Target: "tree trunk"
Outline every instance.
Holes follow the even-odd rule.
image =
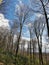
[[[40,65],[44,65],[43,64],[42,52],[41,46],[39,41],[39,37],[38,39],[38,43],[39,53],[39,61]]]
[[[46,10],[42,0],[40,0],[42,5],[45,17],[47,26],[48,37],[49,35],[49,28],[48,19]]]
[[[34,44],[33,45],[33,62],[35,65],[35,55]]]
[[[31,31],[30,29],[30,65],[31,65],[32,54],[31,53],[32,53],[31,50],[32,50],[31,47]]]
[[[39,53],[40,61],[40,65],[44,65],[43,64],[42,52],[41,47],[39,47]]]
[[[19,48],[20,38],[21,38],[22,26],[20,28],[20,32],[17,42],[16,50],[15,57],[15,63],[14,64],[16,65],[16,59],[18,52]]]
[[[29,45],[28,43],[27,54],[28,56],[29,54]]]
[[[31,39],[30,42],[30,65],[31,63],[31,57],[32,59],[31,54]]]
[[[46,63],[47,65],[47,58],[46,47],[45,48],[45,55]]]
[[[42,34],[40,37],[40,46],[41,52],[40,50],[41,56],[41,61],[42,65],[43,65],[43,61],[42,52]]]
[[[19,47],[20,39],[21,37],[22,27],[21,25],[20,32],[17,42],[16,52],[16,56],[17,56]]]

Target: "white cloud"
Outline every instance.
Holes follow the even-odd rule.
[[[19,3],[22,4],[22,0],[18,0]]]
[[[39,13],[35,13],[35,16],[39,18],[42,16],[43,16],[43,15]]]
[[[16,6],[16,10],[18,10],[19,12],[20,8],[20,7],[17,3]]]
[[[29,31],[27,31],[23,33],[24,35],[29,34]]]
[[[4,18],[4,16],[1,12],[0,14],[0,27],[3,26],[1,27],[5,27],[9,28],[10,27],[9,24],[9,20]]]
[[[28,27],[31,27],[32,25],[32,23],[30,23],[29,22]]]
[[[22,33],[22,36],[27,38],[31,37],[30,36],[28,29],[27,31]]]
[[[22,37],[22,39],[30,41],[30,38],[24,37]]]

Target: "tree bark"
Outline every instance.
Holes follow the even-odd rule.
[[[43,61],[42,52],[42,35],[40,36],[40,40],[41,46],[40,44],[41,54],[41,61],[42,65],[43,65]]]
[[[30,29],[30,65],[31,65],[32,54],[31,53],[32,53],[31,49],[32,51],[31,46],[31,31]]]
[[[35,50],[34,46],[34,42],[33,44],[33,62],[35,65],[35,51],[34,48]]]
[[[17,42],[16,53],[16,57],[18,53],[19,46],[21,35],[22,29],[22,25],[20,25],[20,32]]]
[[[38,43],[39,53],[39,61],[40,65],[44,65],[43,64],[42,52],[41,46],[39,41],[39,37],[38,39]]]
[[[47,56],[46,49],[46,45],[45,48],[45,55],[46,63],[47,65]]]
[[[20,26],[20,32],[17,42],[16,50],[15,57],[15,63],[14,64],[16,65],[16,58],[18,54],[19,46],[21,35],[22,30],[22,26]]]
[[[43,9],[46,21],[47,27],[48,37],[49,35],[49,28],[48,19],[46,10],[42,0],[39,1],[43,4],[42,5]]]

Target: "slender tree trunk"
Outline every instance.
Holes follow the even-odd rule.
[[[40,43],[41,55],[41,61],[42,65],[43,65],[43,61],[42,52],[42,34],[40,37]]]
[[[12,36],[12,41],[10,42],[12,42],[11,47],[11,51],[13,54],[13,47],[14,49],[13,40],[14,36]]]
[[[34,42],[33,44],[33,61],[34,65],[35,65],[35,53]]]
[[[40,46],[39,38],[38,37],[38,41],[39,53],[39,61],[40,65],[43,65],[43,61],[42,54],[42,42]]]
[[[17,56],[19,47],[20,39],[21,37],[22,27],[21,25],[20,32],[17,42],[16,52],[16,56]]]
[[[38,43],[39,53],[39,64],[41,65],[41,51],[39,43],[41,43],[39,41],[39,37],[38,39]]]
[[[40,60],[40,49],[39,42],[39,38],[37,38],[38,42],[38,46],[39,52],[39,61],[40,65],[41,65]]]
[[[31,52],[32,54],[31,49],[32,51],[31,46],[31,29],[30,32],[30,65],[31,65],[31,61],[32,57]]]
[[[23,45],[23,56],[24,54],[24,43]]]
[[[42,52],[41,48],[39,48],[39,52],[40,58],[40,65],[44,65],[43,64]]]
[[[44,5],[42,0],[40,0],[42,4],[43,9],[46,21],[47,27],[48,35],[49,37],[49,26],[48,22],[47,13]]]
[[[17,42],[16,50],[15,57],[15,63],[14,64],[16,65],[16,59],[18,52],[19,48],[20,38],[21,38],[22,26],[20,26],[20,32]]]
[[[27,54],[28,56],[29,54],[29,45],[28,43]]]
[[[32,59],[31,54],[31,39],[30,42],[30,65],[31,63],[31,57]]]
[[[46,63],[47,65],[47,58],[46,47],[45,48],[45,55]]]

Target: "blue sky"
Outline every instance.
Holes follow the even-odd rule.
[[[9,4],[5,6],[4,6],[3,10],[6,14],[3,13],[6,19],[11,20],[13,20],[15,17],[15,7],[17,3],[18,5],[18,0],[8,0],[9,2]],[[23,31],[22,29],[23,32],[22,33],[24,37],[29,37],[29,32],[27,27],[23,26]],[[28,0],[22,0],[22,2],[28,5],[29,4]],[[32,20],[36,19],[35,18],[35,16],[33,14]],[[6,0],[2,0],[5,1],[6,4],[7,0]],[[0,12],[2,12],[1,9]]]
[[[7,1],[11,2],[7,5],[1,7],[4,7],[3,10],[6,14],[4,14],[5,18],[9,20],[13,20],[15,17],[15,7],[17,3],[18,5],[18,0],[9,0]],[[28,28],[24,25],[23,28],[22,32],[22,36],[28,38],[30,37]],[[39,14],[33,14],[32,18],[30,19],[33,21],[38,17],[35,15],[38,15],[39,18],[40,15]],[[22,0],[24,3],[28,5],[29,4],[28,0]],[[6,2],[7,0],[5,0],[5,4]],[[2,12],[1,9],[0,12]],[[45,40],[44,39],[44,41],[45,41]]]
[[[18,0],[8,0],[9,2],[9,4],[4,6],[3,11],[7,14],[4,14],[5,18],[9,20],[13,20],[15,17],[15,7],[17,3],[18,5]],[[22,29],[23,32],[22,33],[24,37],[29,37],[29,32],[27,27],[23,26],[23,31]],[[35,14],[34,13],[31,19],[32,21],[33,19],[33,21],[37,18]],[[29,4],[28,0],[22,0],[23,2],[24,3],[28,5]],[[2,0],[5,1],[6,4],[7,0],[6,0]],[[0,12],[2,12],[1,9]],[[5,9],[4,10],[4,8],[5,8]]]
[[[17,2],[17,0],[2,0],[6,2],[5,3],[8,1],[9,1],[9,4],[4,5],[3,3],[4,7],[3,5],[4,8],[2,8],[5,13],[4,17],[5,15],[5,19],[6,18],[10,20],[14,19],[14,16],[15,6]],[[0,11],[2,12],[1,9]]]
[[[13,19],[14,19],[15,12],[14,14],[15,10],[15,6],[17,2],[17,0],[9,0],[10,2],[8,6],[6,7],[7,13],[5,17],[8,19],[12,20]]]
[[[10,3],[7,5],[1,7],[5,7],[3,9],[4,13],[6,10],[5,18],[9,19],[11,19],[9,20],[14,19],[15,12],[14,14],[15,10],[15,5],[18,4],[18,0],[6,0],[2,0],[6,2],[5,3],[8,1]],[[28,4],[28,0],[21,0],[26,4]],[[2,12],[1,9],[0,11]]]

